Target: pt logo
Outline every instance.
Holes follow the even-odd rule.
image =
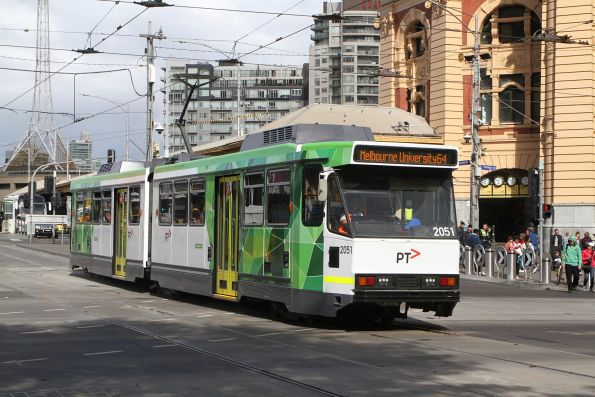
[[[412,248],[411,247],[410,251],[402,252],[397,252],[396,261],[397,265],[403,262],[408,264],[410,260],[415,258],[422,254],[418,251]]]

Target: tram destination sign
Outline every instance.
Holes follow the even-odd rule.
[[[458,166],[458,151],[447,148],[426,148],[404,147],[389,147],[365,145],[356,145],[354,151],[353,158],[353,162],[364,163],[389,164],[396,165],[405,165],[455,167]]]

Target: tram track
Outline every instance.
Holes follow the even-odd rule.
[[[167,343],[175,345],[184,349],[198,353],[207,356],[243,369],[278,381],[296,386],[316,393],[322,395],[334,397],[346,397],[347,395],[337,393],[309,384],[251,365],[244,362],[209,351],[205,349],[172,339],[131,325],[119,322],[108,321],[110,324],[119,326],[126,329],[158,340]]]

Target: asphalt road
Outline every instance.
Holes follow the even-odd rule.
[[[372,323],[346,324],[331,320],[319,321],[313,324],[284,322],[269,316],[264,304],[239,305],[198,297],[163,293],[151,294],[145,288],[68,269],[67,259],[0,242],[0,396],[297,396],[419,395],[446,396],[508,395],[513,396],[595,396],[595,294],[537,290],[466,280],[462,284],[463,298],[451,318],[436,318],[420,311],[410,312],[410,318],[388,326]]]

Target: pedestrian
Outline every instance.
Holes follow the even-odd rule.
[[[457,236],[460,243],[460,244],[465,245],[465,222],[463,221],[461,221],[459,226],[457,230]]]
[[[588,248],[588,244],[593,241],[592,240],[589,232],[584,232],[583,238],[581,239],[580,243],[581,251]]]
[[[478,234],[479,234],[479,230],[477,229],[473,229],[472,233],[469,235],[466,242],[467,246],[472,247],[470,248],[475,249],[477,247],[482,245],[482,243]],[[478,273],[485,276],[486,275],[484,271],[483,270],[478,268]]]
[[[3,211],[2,211],[0,211],[0,232],[1,234],[3,230],[2,225],[3,227],[4,213]]]
[[[552,264],[556,257],[561,257],[561,253],[563,248],[563,239],[561,235],[560,234],[559,229],[555,229],[553,234],[550,238],[550,254],[552,258]]]
[[[479,235],[482,246],[486,249],[491,247],[491,230],[488,224],[484,223],[481,230],[479,230]]]
[[[514,239],[513,251],[516,255],[516,269],[517,279],[519,279],[521,273],[523,274],[525,273],[524,264],[524,252],[526,248],[525,242],[519,236]]]
[[[514,240],[512,236],[508,236],[507,241],[504,246],[506,253],[514,253]]]
[[[566,276],[567,280],[568,292],[570,293],[577,290],[579,279],[579,266],[581,265],[582,259],[580,248],[576,242],[575,238],[571,237],[568,241],[568,245],[566,247],[563,252],[563,260],[565,264],[566,268]]]
[[[593,283],[595,275],[595,267],[593,261],[595,242],[589,242],[587,248],[583,253],[583,259],[582,268],[584,275],[583,288],[586,292],[587,288],[588,288],[590,292],[593,292]],[[589,258],[585,258],[584,252],[588,253],[586,254]]]
[[[529,227],[527,230],[527,238],[533,247],[533,249],[536,255],[539,256],[540,247],[539,246],[539,240],[538,236],[533,227]]]

